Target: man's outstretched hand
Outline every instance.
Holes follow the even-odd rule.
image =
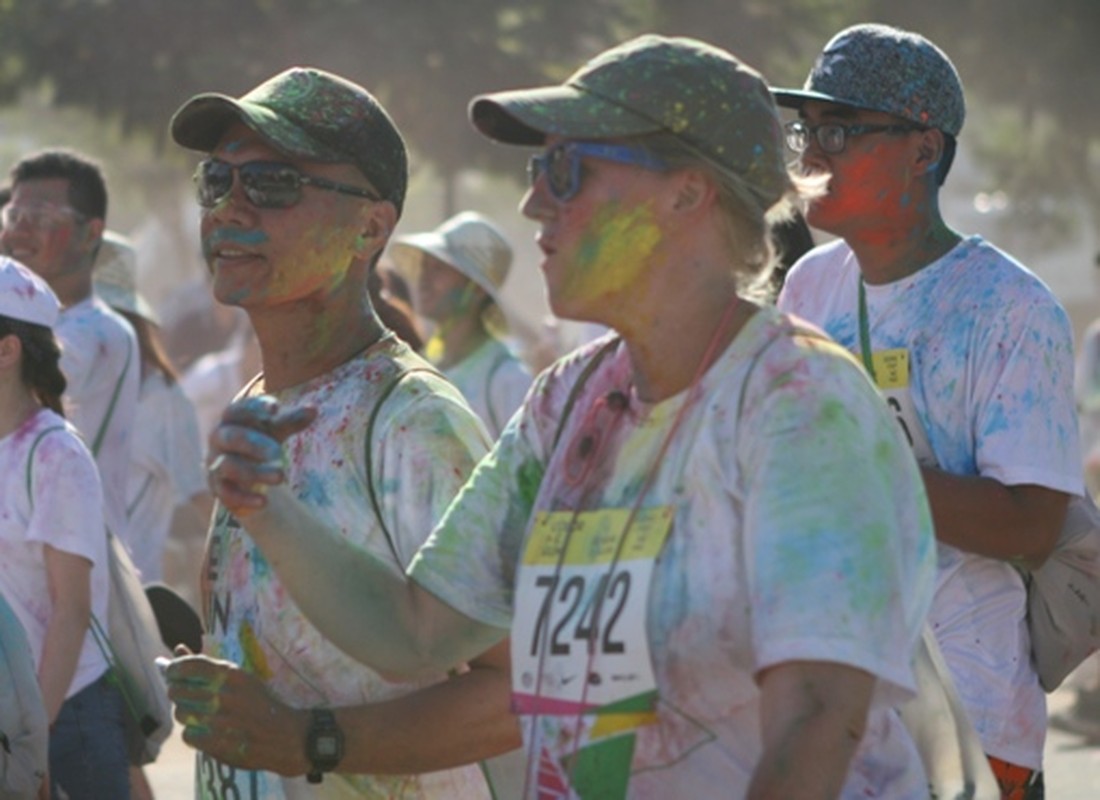
[[[309,407],[284,410],[273,397],[262,395],[236,401],[226,409],[219,424],[210,435],[207,462],[208,484],[213,494],[233,515],[241,517],[265,507],[267,489],[285,481],[283,442],[290,436],[306,428],[316,417],[316,409]]]

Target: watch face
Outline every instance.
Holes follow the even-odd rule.
[[[315,740],[314,747],[316,754],[321,757],[336,757],[339,753],[339,749],[336,737],[331,735],[320,735]]]

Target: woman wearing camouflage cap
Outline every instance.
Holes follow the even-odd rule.
[[[521,210],[536,223],[550,305],[559,316],[602,323],[617,331],[564,357],[540,375],[512,424],[473,475],[401,581],[372,559],[299,527],[293,498],[242,433],[260,440],[275,419],[237,415],[250,430],[226,424],[213,437],[224,464],[215,487],[225,505],[249,514],[249,529],[261,548],[285,564],[286,585],[341,647],[384,670],[407,671],[462,661],[512,633],[513,708],[521,717],[528,757],[525,797],[845,797],[927,798],[922,762],[891,706],[915,691],[910,663],[932,592],[932,531],[917,469],[880,400],[853,360],[837,347],[748,298],[772,266],[768,227],[805,189],[786,171],[778,113],[761,77],[726,52],[693,40],[649,36],[597,56],[562,85],[481,96],[470,106],[474,126],[496,141],[540,147]],[[328,579],[323,587],[310,580],[321,564]]]

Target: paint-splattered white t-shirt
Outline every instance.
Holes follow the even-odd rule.
[[[1074,494],[1082,493],[1081,463],[1074,406],[1072,332],[1065,312],[1046,286],[1033,274],[978,236],[965,239],[939,260],[906,278],[886,285],[866,285],[867,328],[873,353],[905,353],[909,373],[899,372],[897,383],[907,383],[919,423],[909,420],[906,425],[921,428],[938,466],[952,474],[986,476],[1007,485],[1034,484]],[[1040,768],[1046,725],[1045,697],[1029,660],[1030,643],[1026,627],[1026,592],[1019,573],[1007,563],[940,545],[938,586],[930,620],[960,694],[988,754],[1028,768]],[[860,276],[857,258],[843,241],[836,241],[810,252],[790,271],[778,304],[781,308],[817,324],[853,353],[861,353],[858,292]]]
[[[460,362],[447,368],[444,372],[460,391],[487,427],[492,438],[497,438],[523,400],[532,380],[530,374],[520,359],[502,342],[491,335],[480,347]]]
[[[195,410],[177,382],[170,385],[159,370],[151,369],[142,382],[140,398],[133,426],[130,467],[127,490],[127,527],[122,538],[127,544],[143,583],[159,582],[162,578],[164,549],[175,509],[206,489],[205,474],[202,465],[202,449]]]
[[[106,532],[103,522],[102,493],[95,463],[74,428],[56,413],[43,408],[6,437],[0,438],[0,475],[6,476],[0,484],[0,589],[24,627],[36,664],[40,664],[46,631],[52,614],[43,546],[84,558],[92,564],[90,576],[91,610],[102,622],[107,620],[108,585]],[[67,699],[103,675],[108,664],[89,632],[85,636]],[[33,448],[33,472],[28,493],[27,468]]]
[[[81,302],[62,310],[54,331],[62,346],[61,368],[68,382],[65,394],[65,411],[95,456],[102,483],[105,519],[110,529],[119,537],[125,529],[126,490],[129,467],[131,433],[136,411],[140,381],[140,366],[136,338],[128,322],[94,295]]]
[[[319,414],[308,429],[289,438],[284,447],[288,485],[333,529],[402,571],[487,447],[483,429],[457,391],[435,373],[410,373],[380,407],[371,438],[372,481],[389,535],[383,535],[368,496],[365,453],[368,419],[399,366],[432,369],[405,345],[390,334],[362,354],[326,374],[297,387],[272,393],[284,408],[315,406]],[[230,660],[260,677],[274,694],[294,708],[335,707],[390,700],[444,679],[444,675],[414,683],[389,681],[350,657],[322,636],[295,604],[274,571],[236,519],[219,505],[208,550],[203,589],[209,655]],[[202,799],[232,797],[250,800],[309,797],[330,800],[347,797],[404,800],[489,797],[477,765],[423,775],[368,776],[333,773],[317,786],[303,778],[285,779],[273,773],[237,770],[199,754],[196,794]],[[262,381],[250,388],[252,394],[263,392]]]
[[[931,598],[934,567],[930,516],[916,467],[875,391],[847,353],[822,338],[791,337],[788,324],[771,308],[753,317],[700,381],[700,396],[680,418],[687,392],[652,405],[633,394],[629,359],[622,345],[605,355],[586,380],[554,443],[572,385],[608,339],[583,347],[541,374],[520,411],[417,557],[410,575],[432,592],[476,620],[512,628],[513,702],[531,711],[522,718],[531,773],[548,793],[570,786],[582,798],[742,797],[762,749],[756,674],[789,660],[834,661],[868,671],[879,679],[866,739],[853,761],[843,797],[925,798],[924,768],[890,704],[912,692],[910,661]],[[591,599],[602,595],[604,611],[597,613]],[[743,395],[746,372],[759,352]]]

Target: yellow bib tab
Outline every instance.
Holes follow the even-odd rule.
[[[888,350],[876,351],[872,354],[872,362],[874,369],[874,373],[878,387],[883,390],[908,388],[909,382],[909,355],[907,349],[892,349]]]

